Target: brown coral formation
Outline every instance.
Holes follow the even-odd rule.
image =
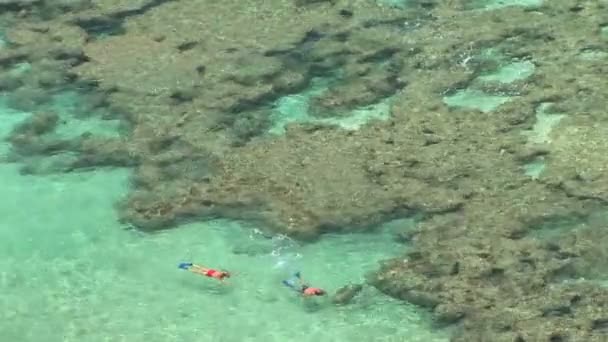
[[[608,178],[606,178],[608,145],[605,138],[608,133],[608,128],[601,113],[595,113],[583,112],[576,116],[566,118],[554,129],[551,135],[551,145],[550,152],[547,158],[547,171],[544,176],[547,182],[562,189],[572,196],[583,198],[594,198],[605,202],[608,201]]]
[[[183,220],[217,215],[255,221],[271,230],[308,240],[327,231],[365,229],[391,218],[415,212],[426,218],[410,238],[415,249],[406,257],[387,262],[369,281],[390,295],[433,309],[442,324],[462,323],[454,341],[599,341],[605,338],[608,315],[605,309],[606,291],[590,284],[565,284],[562,280],[578,276],[597,266],[582,246],[594,236],[572,234],[554,243],[531,236],[535,229],[564,216],[587,217],[606,203],[605,142],[605,62],[581,57],[586,51],[605,49],[607,43],[600,33],[608,20],[600,2],[556,0],[533,10],[513,7],[491,12],[464,12],[475,1],[414,1],[407,10],[379,6],[373,2],[331,1],[113,1],[74,2],[74,7],[36,2],[13,8],[23,19],[7,33],[11,48],[0,50],[0,87],[12,91],[12,103],[23,109],[36,109],[46,101],[41,90],[62,89],[73,82],[104,94],[91,96],[91,108],[104,107],[129,124],[129,134],[116,138],[87,134],[71,139],[52,136],[57,120],[50,114],[41,114],[17,129],[11,139],[17,153],[24,157],[66,151],[74,155],[60,164],[62,172],[100,165],[134,166],[134,191],[121,209],[126,220],[144,229],[167,228]],[[331,79],[329,90],[311,100],[311,114],[317,117],[348,116],[353,109],[391,99],[390,120],[371,122],[355,132],[312,123],[291,124],[283,136],[269,136],[275,99],[304,90],[318,77]],[[533,76],[508,85],[494,82],[478,85],[483,91],[515,96],[493,112],[447,108],[441,97],[472,85],[477,76],[493,71],[498,66],[478,53],[484,49],[495,49],[508,59],[531,59],[537,67]],[[522,132],[532,127],[539,104],[547,102],[568,115],[554,131],[550,145],[532,146]],[[523,174],[524,165],[540,155],[546,159],[546,170],[536,182]],[[34,71],[16,75],[9,68],[26,61]],[[50,22],[36,19],[44,6],[54,7]]]

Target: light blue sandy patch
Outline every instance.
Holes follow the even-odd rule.
[[[586,49],[582,51],[581,51],[579,55],[580,58],[584,60],[588,60],[592,61],[593,60],[600,60],[608,58],[608,52],[597,49]]]
[[[444,103],[451,107],[456,107],[472,109],[476,109],[486,113],[490,112],[508,101],[511,98],[507,96],[493,95],[487,94],[482,91],[473,89],[466,89],[458,91],[452,95],[444,97]]]
[[[189,224],[179,228],[150,235],[138,233],[118,223],[114,205],[127,194],[130,172],[123,170],[106,170],[38,177],[20,175],[17,165],[0,164],[2,195],[0,199],[0,311],[0,328],[3,340],[25,342],[56,341],[127,341],[131,342],[234,341],[415,341],[420,342],[449,341],[443,333],[431,331],[426,315],[418,308],[390,298],[367,286],[350,306],[334,307],[324,299],[304,301],[280,282],[298,269],[306,280],[331,292],[349,282],[361,282],[365,273],[376,268],[378,260],[396,256],[405,251],[405,247],[392,241],[393,231],[409,224],[406,220],[375,234],[326,235],[319,243],[302,246],[285,238],[266,238],[234,222],[221,220]],[[232,271],[234,275],[227,286],[180,269],[177,263],[189,261]],[[0,109],[0,136],[7,135],[15,124],[28,115]],[[254,243],[270,243],[271,250],[253,255],[232,253],[235,245],[249,242]]]
[[[486,61],[490,61],[499,65],[499,67],[492,71],[476,77],[475,81],[510,83],[530,77],[534,73],[535,67],[533,62],[526,60],[515,60],[503,54],[495,48],[485,48],[476,56],[471,56],[471,58],[478,59]]]
[[[309,122],[315,119],[309,115],[309,102],[311,97],[321,94],[328,89],[329,83],[328,81],[322,78],[314,78],[311,83],[311,87],[307,90],[301,93],[282,97],[277,101],[271,118],[273,125],[269,131],[272,134],[283,134],[285,131],[285,126],[290,123],[305,122]]]
[[[536,7],[541,6],[543,2],[542,0],[474,0],[470,2],[469,7],[474,8],[491,10],[498,9],[510,6]]]
[[[542,144],[551,142],[550,135],[552,130],[565,116],[564,114],[556,113],[552,113],[550,110],[551,103],[543,103],[536,109],[536,121],[531,131],[524,132],[525,135],[528,136],[529,141],[533,143],[538,143]]]
[[[8,72],[8,75],[13,76],[20,76],[27,72],[31,71],[31,64],[26,62],[22,62],[24,63],[19,63],[14,65]]]
[[[511,83],[520,80],[527,78],[533,74],[535,69],[535,65],[531,62],[527,61],[523,61],[517,62],[510,63],[502,67],[495,72],[490,74],[481,76],[477,78],[477,80],[491,82]]]
[[[330,87],[330,82],[320,78],[314,80],[310,89],[302,93],[283,97],[277,101],[271,119],[273,124],[268,133],[277,135],[284,134],[286,125],[290,123],[317,123],[335,125],[348,130],[355,130],[372,120],[387,120],[390,116],[390,98],[382,101],[376,104],[353,110],[346,116],[331,118],[316,118],[309,114],[309,103],[312,97],[320,95]]]
[[[550,240],[560,236],[567,232],[584,227],[586,223],[587,219],[582,219],[575,216],[569,216],[554,219],[550,219],[537,225],[530,227],[530,236],[532,236],[544,240]],[[605,212],[599,213],[591,215],[595,216],[598,214],[605,214]]]
[[[378,0],[378,2],[379,4],[402,9],[406,8],[409,4],[409,0]]]
[[[524,131],[523,134],[528,137],[528,142],[535,144],[547,144],[551,142],[550,135],[552,130],[565,116],[565,114],[553,113],[550,111],[551,103],[543,103],[536,109],[536,121],[531,131]],[[545,163],[544,158],[540,157],[529,163],[524,166],[524,173],[534,179],[538,178],[545,168]]]
[[[538,179],[545,168],[545,163],[544,158],[538,158],[533,161],[524,165],[524,174],[529,177],[533,179]]]
[[[356,130],[367,123],[373,120],[387,120],[390,116],[390,100],[387,99],[377,104],[371,105],[364,108],[353,110],[348,117],[317,119],[313,122],[317,122],[336,125],[347,130]]]
[[[492,61],[498,63],[503,66],[491,72],[477,77],[472,81],[467,89],[460,90],[448,96],[444,97],[444,103],[451,107],[457,107],[475,109],[481,110],[483,112],[490,112],[511,99],[511,96],[499,94],[489,94],[479,89],[482,82],[491,82],[510,83],[530,77],[534,73],[535,67],[531,61],[510,61],[497,50],[492,48],[485,49],[478,54],[476,58]]]

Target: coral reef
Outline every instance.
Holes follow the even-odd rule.
[[[565,283],[598,267],[583,247],[598,233],[569,233],[552,242],[534,236],[535,228],[570,215],[582,219],[606,208],[605,148],[605,62],[589,52],[605,50],[607,42],[600,32],[608,20],[601,2],[554,0],[536,8],[506,7],[493,11],[468,11],[477,1],[415,1],[403,9],[380,5],[373,1],[207,1],[117,1],[6,2],[0,8],[13,11],[18,18],[7,32],[8,46],[0,50],[0,89],[10,91],[9,101],[13,107],[38,113],[12,133],[13,160],[23,161],[27,173],[75,170],[98,166],[133,166],[133,191],[121,207],[123,219],[144,230],[169,228],[184,220],[220,216],[256,222],[262,227],[301,239],[313,239],[325,232],[367,229],[392,218],[417,212],[424,218],[417,230],[400,237],[414,248],[406,257],[388,261],[368,281],[386,293],[433,310],[440,324],[460,324],[453,341],[601,341],[607,328],[606,291],[591,283]],[[312,96],[310,115],[319,118],[348,117],[354,109],[386,101],[390,102],[390,119],[371,121],[357,130],[343,130],[333,124],[291,123],[281,137],[268,134],[277,100],[307,90],[319,77],[327,81],[329,90]],[[88,98],[81,112],[124,121],[129,132],[112,138],[89,132],[70,138],[56,133],[62,119],[44,108],[54,93],[75,88]],[[453,108],[443,98],[472,86],[486,94],[510,97],[494,110]],[[567,117],[556,126],[547,143],[535,144],[522,133],[532,131],[539,105],[546,103]],[[490,49],[507,61],[532,61],[533,75],[507,83],[481,77],[496,70],[502,63],[483,55]],[[545,169],[535,180],[525,175],[522,169],[538,156],[545,160]],[[62,152],[68,156],[49,166],[38,163],[41,157]]]

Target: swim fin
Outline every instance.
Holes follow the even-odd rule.
[[[282,283],[287,286],[291,288],[296,291],[298,291],[297,287],[296,286],[296,279],[299,280],[301,280],[301,276],[300,271],[296,271],[292,276],[293,277],[287,280],[283,280]]]
[[[299,291],[298,290],[293,282],[289,280],[283,280],[282,283],[286,286],[290,288],[295,291]]]
[[[194,263],[187,263],[183,262],[178,265],[178,268],[186,270],[190,268],[193,264]]]

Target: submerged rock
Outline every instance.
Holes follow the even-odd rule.
[[[360,293],[364,286],[360,284],[350,284],[339,288],[331,299],[333,304],[340,305],[345,305],[350,303],[352,299]]]
[[[256,256],[261,255],[270,254],[273,250],[273,246],[269,244],[259,243],[261,242],[255,243],[247,242],[249,243],[243,243],[235,245],[232,249],[232,253],[238,255]]]
[[[39,136],[53,131],[57,125],[59,121],[59,117],[56,113],[52,112],[37,112],[27,119],[15,127],[12,134],[24,134],[30,136]]]

